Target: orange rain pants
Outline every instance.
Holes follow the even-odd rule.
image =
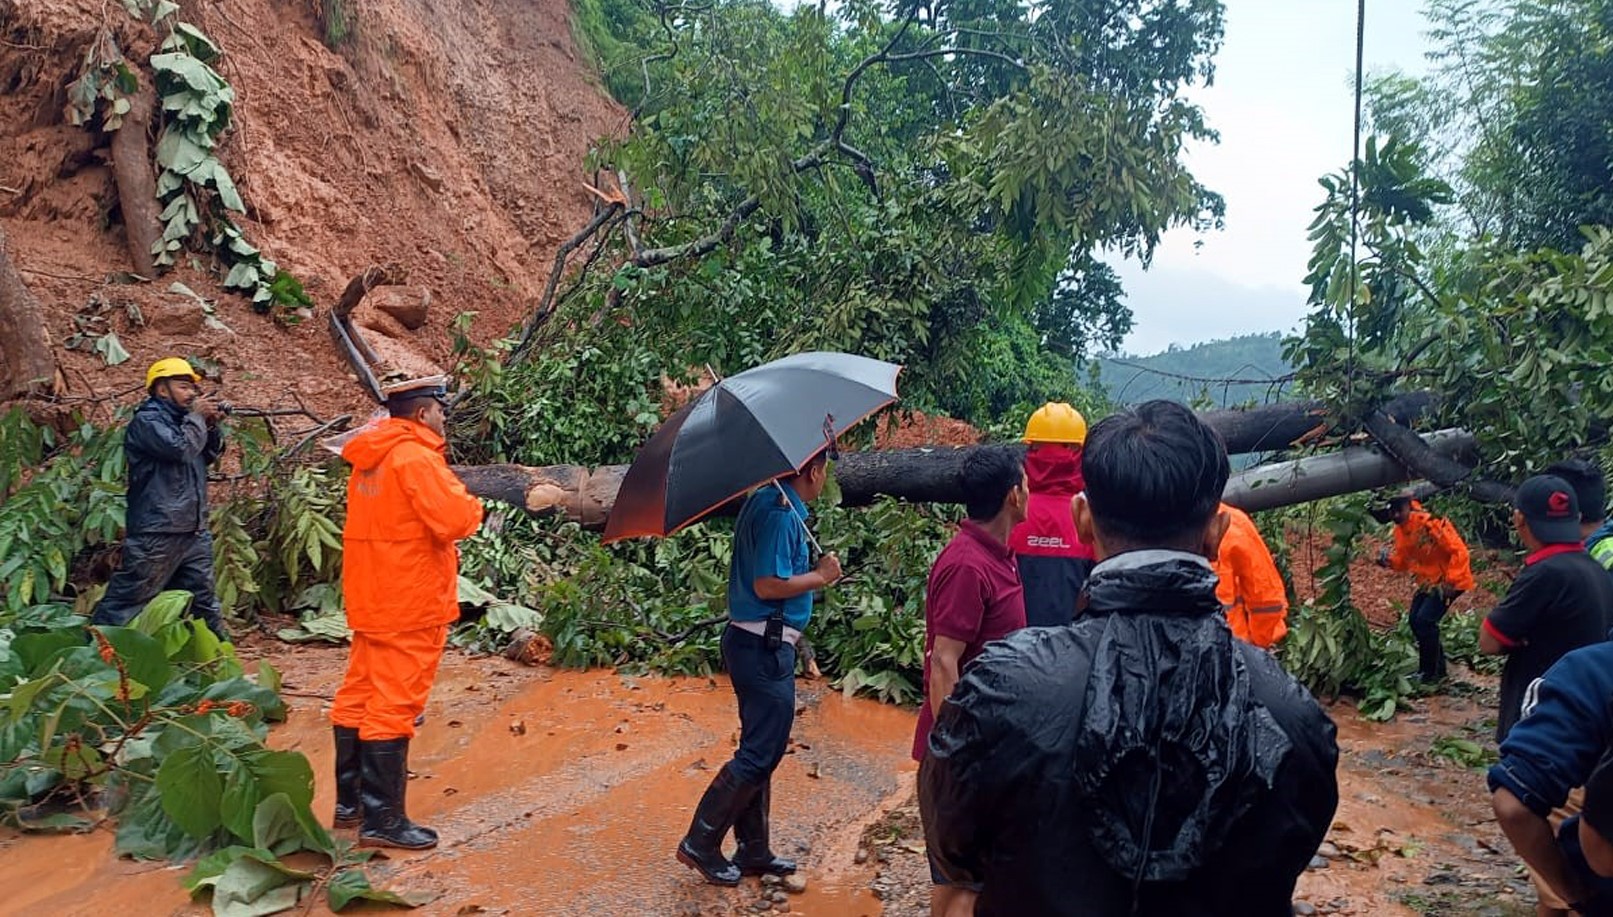
[[[331,717],[332,724],[358,729],[361,742],[413,737],[415,733],[414,719],[424,710],[442,655],[449,627],[442,625],[400,632],[353,632],[347,674],[335,697]]]

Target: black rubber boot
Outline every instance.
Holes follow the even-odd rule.
[[[408,738],[359,742],[362,770],[362,825],[359,835],[359,847],[392,847],[404,849],[425,849],[437,846],[438,837],[435,831],[411,822],[405,810]]]
[[[727,886],[736,886],[741,878],[741,871],[721,853],[721,843],[741,812],[758,792],[761,785],[743,783],[734,776],[729,766],[725,765],[703,795],[692,819],[689,830],[678,846],[676,856],[678,861],[696,870],[710,883]]]
[[[770,849],[770,804],[771,782],[769,778],[754,795],[749,805],[740,812],[733,827],[738,847],[732,860],[743,876],[757,876],[767,874],[782,876],[797,872],[797,865],[794,861],[776,856]]]
[[[360,823],[363,809],[361,799],[362,768],[360,759],[358,730],[351,727],[333,726],[335,746],[335,777],[337,793],[333,825],[338,828],[356,827]]]

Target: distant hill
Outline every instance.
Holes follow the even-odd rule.
[[[1116,404],[1135,404],[1160,397],[1205,406],[1225,407],[1271,400],[1282,392],[1282,386],[1260,381],[1241,381],[1237,384],[1206,380],[1263,380],[1279,378],[1292,371],[1281,356],[1281,333],[1253,334],[1201,343],[1185,348],[1176,347],[1151,356],[1113,355],[1098,357],[1100,382]]]

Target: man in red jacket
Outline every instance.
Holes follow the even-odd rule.
[[[1024,467],[1031,491],[1025,520],[1015,527],[1010,538],[1024,588],[1024,601],[1027,626],[1055,626],[1071,623],[1079,594],[1094,563],[1094,552],[1078,538],[1071,511],[1071,499],[1083,490],[1082,453],[1087,427],[1084,417],[1068,403],[1050,402],[1034,412],[1027,423],[1024,439],[1028,446]]]
[[[433,682],[451,623],[458,619],[458,541],[474,533],[482,522],[482,506],[447,467],[444,456],[445,380],[437,377],[401,383],[384,390],[389,417],[357,434],[341,451],[353,468],[348,484],[348,512],[343,534],[343,594],[348,624],[353,631],[348,670],[335,698],[331,715],[336,746],[337,801],[335,823],[339,827],[361,822],[359,845],[423,849],[437,845],[437,833],[410,820],[404,808],[408,747]]]

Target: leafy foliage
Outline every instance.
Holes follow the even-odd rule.
[[[1321,590],[1315,601],[1298,605],[1289,615],[1289,633],[1280,646],[1280,658],[1285,668],[1319,695],[1337,696],[1346,690],[1361,695],[1359,710],[1367,720],[1389,720],[1413,690],[1409,677],[1416,667],[1415,653],[1404,635],[1374,633],[1352,599],[1349,569],[1359,538],[1374,526],[1361,498],[1334,501],[1323,524],[1331,538],[1315,580]]]
[[[277,672],[265,662],[248,678],[229,644],[220,644],[203,623],[186,616],[190,595],[174,591],[157,596],[127,627],[89,627],[63,606],[38,606],[0,615],[0,637],[9,649],[0,659],[0,672],[9,686],[0,710],[0,820],[23,830],[86,830],[98,808],[117,820],[116,846],[119,854],[148,859],[201,858],[187,885],[193,893],[212,888],[215,913],[224,913],[233,905],[265,907],[310,887],[317,875],[285,867],[279,858],[304,849],[325,855],[334,874],[362,861],[331,838],[312,813],[313,773],[301,753],[266,748],[267,722],[285,718]],[[331,894],[331,907],[339,909],[355,896]],[[357,878],[342,879],[346,891],[361,891]]]

